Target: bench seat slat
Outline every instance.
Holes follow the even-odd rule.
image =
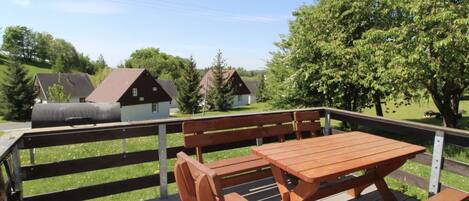
[[[237,174],[266,167],[269,167],[269,162],[263,159],[258,159],[256,160],[246,161],[241,163],[233,164],[216,168],[212,168],[217,174],[223,177]],[[206,166],[210,167],[210,164]]]
[[[262,158],[258,156],[253,154],[251,154],[249,155],[232,158],[221,160],[216,161],[206,164],[209,168],[213,169],[236,164],[249,161],[258,160]]]

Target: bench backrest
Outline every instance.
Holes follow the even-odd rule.
[[[299,112],[294,112],[293,117],[294,115],[294,120],[295,134],[297,139],[302,139],[303,137],[303,133],[307,132],[309,136],[312,136],[319,135],[321,130],[320,117],[320,113],[317,111],[303,111]]]
[[[183,122],[184,144],[186,148],[196,148],[197,161],[203,162],[202,155],[202,147],[212,145],[226,144],[256,139],[257,138],[273,137],[277,136],[280,142],[285,141],[285,135],[294,133],[292,122],[293,120],[291,113],[281,113],[277,114],[256,115],[252,116],[238,117],[223,118],[207,120],[196,120]]]
[[[207,167],[195,160],[190,157],[183,152],[179,152],[177,155],[177,159],[174,172],[175,172],[175,177],[179,192],[181,200],[188,201],[224,201],[224,197],[222,194],[221,180],[213,170]]]

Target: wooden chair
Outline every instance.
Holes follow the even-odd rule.
[[[469,194],[455,189],[449,188],[447,188],[445,189],[439,193],[429,198],[427,201],[468,201],[469,199]]]
[[[232,193],[225,195],[222,194],[221,180],[214,170],[207,167],[195,160],[190,157],[183,152],[179,152],[177,155],[177,159],[174,172],[179,192],[180,198],[183,201],[247,201],[243,197],[236,193]]]
[[[321,133],[320,115],[319,112],[315,111],[297,111],[299,112],[294,112],[293,117],[294,115],[294,125],[296,137],[299,140],[303,138],[304,137],[303,133],[308,133],[308,137],[320,135]]]
[[[197,160],[203,164],[203,155],[202,151],[203,147],[211,146],[212,149],[218,147],[225,149],[231,144],[236,143],[242,143],[248,141],[252,141],[258,138],[262,138],[277,137],[280,142],[285,141],[285,135],[294,133],[292,122],[292,117],[291,113],[281,113],[275,114],[249,116],[241,117],[223,118],[207,120],[196,120],[183,122],[184,143],[186,148],[195,148]],[[222,160],[206,164],[210,168],[214,170],[218,175],[222,177],[222,186],[226,187],[271,176],[270,166],[269,162],[255,155],[251,155]]]

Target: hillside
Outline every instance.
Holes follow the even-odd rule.
[[[28,73],[31,77],[35,75],[37,73],[45,73],[52,72],[52,69],[51,71],[50,66],[43,64],[23,64],[23,68],[24,67],[27,69]],[[0,55],[0,81],[1,83],[4,79],[5,74],[6,75],[5,71],[7,68],[8,63],[11,61],[2,55]]]

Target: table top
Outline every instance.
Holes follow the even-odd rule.
[[[354,132],[311,138],[300,140],[294,140],[282,143],[269,144],[256,147],[252,147],[252,152],[257,155],[267,160],[273,165],[309,183],[333,180],[340,176],[364,169],[397,161],[405,160],[413,157],[417,154],[426,151],[424,147],[361,132]]]

